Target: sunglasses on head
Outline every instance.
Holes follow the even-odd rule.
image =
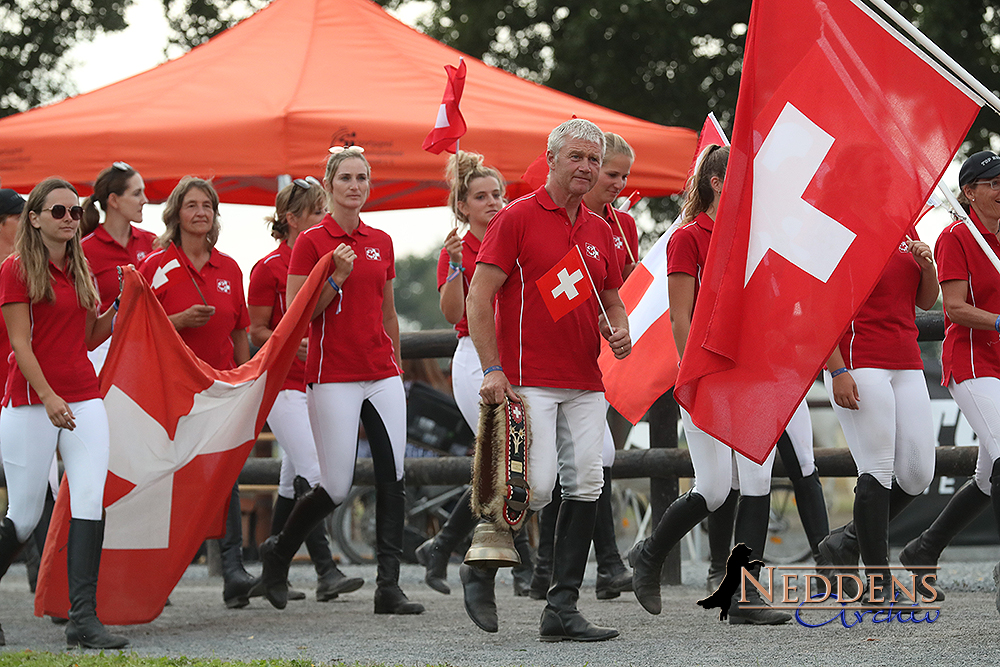
[[[293,184],[301,188],[308,190],[310,187],[315,186],[322,188],[321,183],[317,179],[312,176],[308,176],[304,178],[298,178],[293,180]]]
[[[112,164],[112,167],[120,171],[127,172],[134,169],[127,163],[123,161],[117,161]]]
[[[49,208],[43,209],[41,211],[50,211],[53,218],[57,220],[63,219],[68,211],[72,220],[77,221],[81,220],[83,212],[83,208],[78,205],[68,208],[64,205],[60,204],[56,204]]]
[[[330,147],[329,150],[330,153],[335,155],[347,151],[354,151],[360,153],[364,153],[365,149],[363,147],[355,145],[350,146],[338,146]]]

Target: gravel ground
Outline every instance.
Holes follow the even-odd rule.
[[[233,611],[223,608],[220,578],[208,576],[205,566],[191,566],[170,598],[172,603],[154,623],[115,629],[131,638],[130,651],[143,656],[187,656],[243,661],[266,658],[300,658],[323,664],[338,661],[361,664],[482,666],[553,665],[964,665],[994,664],[1000,633],[991,573],[997,549],[949,550],[952,562],[942,563],[940,582],[948,594],[936,623],[872,623],[869,618],[849,629],[838,622],[814,629],[793,623],[777,627],[732,626],[718,622],[717,615],[693,604],[704,595],[704,564],[684,563],[684,585],[663,587],[664,611],[659,617],[645,613],[630,593],[611,601],[596,601],[593,594],[595,571],[591,562],[579,607],[592,621],[620,629],[620,638],[597,644],[548,644],[537,642],[537,622],[543,603],[512,596],[509,571],[498,577],[498,601],[501,618],[501,631],[493,636],[480,631],[466,618],[456,566],[449,568],[452,595],[440,595],[422,584],[422,567],[404,566],[401,584],[410,597],[427,605],[424,616],[373,616],[374,566],[343,566],[344,572],[367,579],[364,588],[330,603],[317,603],[311,593],[315,578],[309,565],[294,565],[291,574],[293,586],[310,591],[310,600],[290,603],[284,611],[273,610],[263,599],[255,599],[247,609]],[[5,651],[66,651],[62,628],[34,617],[23,566],[15,564],[0,584],[0,614],[8,643]],[[964,554],[974,560],[953,560]]]

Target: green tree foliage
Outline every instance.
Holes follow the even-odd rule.
[[[168,38],[168,50],[176,46],[183,52],[195,47],[268,5],[271,0],[162,0],[165,15],[171,32]]]
[[[3,91],[0,97],[0,117],[19,112],[40,104],[56,100],[77,92],[68,77],[69,67],[65,58],[67,51],[78,42],[89,39],[99,32],[119,31],[126,27],[124,13],[133,0],[4,0],[0,5],[0,85]]]
[[[401,320],[401,327],[409,330],[447,329],[451,328],[440,311],[439,302],[439,294],[436,289],[437,281],[437,263],[440,249],[436,249],[424,256],[413,255],[396,259],[395,269],[394,290],[395,305]]]

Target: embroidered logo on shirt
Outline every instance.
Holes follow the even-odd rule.
[[[217,279],[217,287],[218,291],[227,294],[231,293],[231,289],[230,282],[224,279]]]
[[[587,255],[596,260],[600,257],[599,253],[596,247],[589,243],[586,243],[586,251]]]
[[[613,236],[614,240],[615,248],[619,250],[623,248],[623,242],[620,236]]]
[[[377,248],[366,247],[366,255],[367,259],[374,261],[380,261],[381,259],[380,250]]]
[[[144,251],[138,251],[136,254],[136,261],[140,261],[146,257],[147,253]]]

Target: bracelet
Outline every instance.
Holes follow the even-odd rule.
[[[1000,315],[998,315],[996,320],[995,323],[995,328],[998,333],[1000,333]]]
[[[487,368],[483,371],[484,375],[484,376],[494,371],[501,371],[502,373],[503,369],[502,366],[498,365],[494,365]]]
[[[114,310],[117,312],[119,311],[120,301],[120,296],[116,297],[113,303]],[[998,317],[998,321],[1000,321],[1000,317]]]
[[[449,283],[462,274],[462,271],[458,269],[453,269],[449,274],[446,279],[446,283]]]
[[[454,270],[460,271],[464,271],[464,267],[461,262],[457,263],[449,261],[449,267]]]
[[[328,285],[329,284],[336,292],[340,293],[341,289],[335,282],[332,277],[333,276],[331,276],[327,278]]]
[[[848,370],[846,367],[842,367],[836,370],[832,371],[831,372],[831,377],[836,377],[841,374],[848,372]]]

